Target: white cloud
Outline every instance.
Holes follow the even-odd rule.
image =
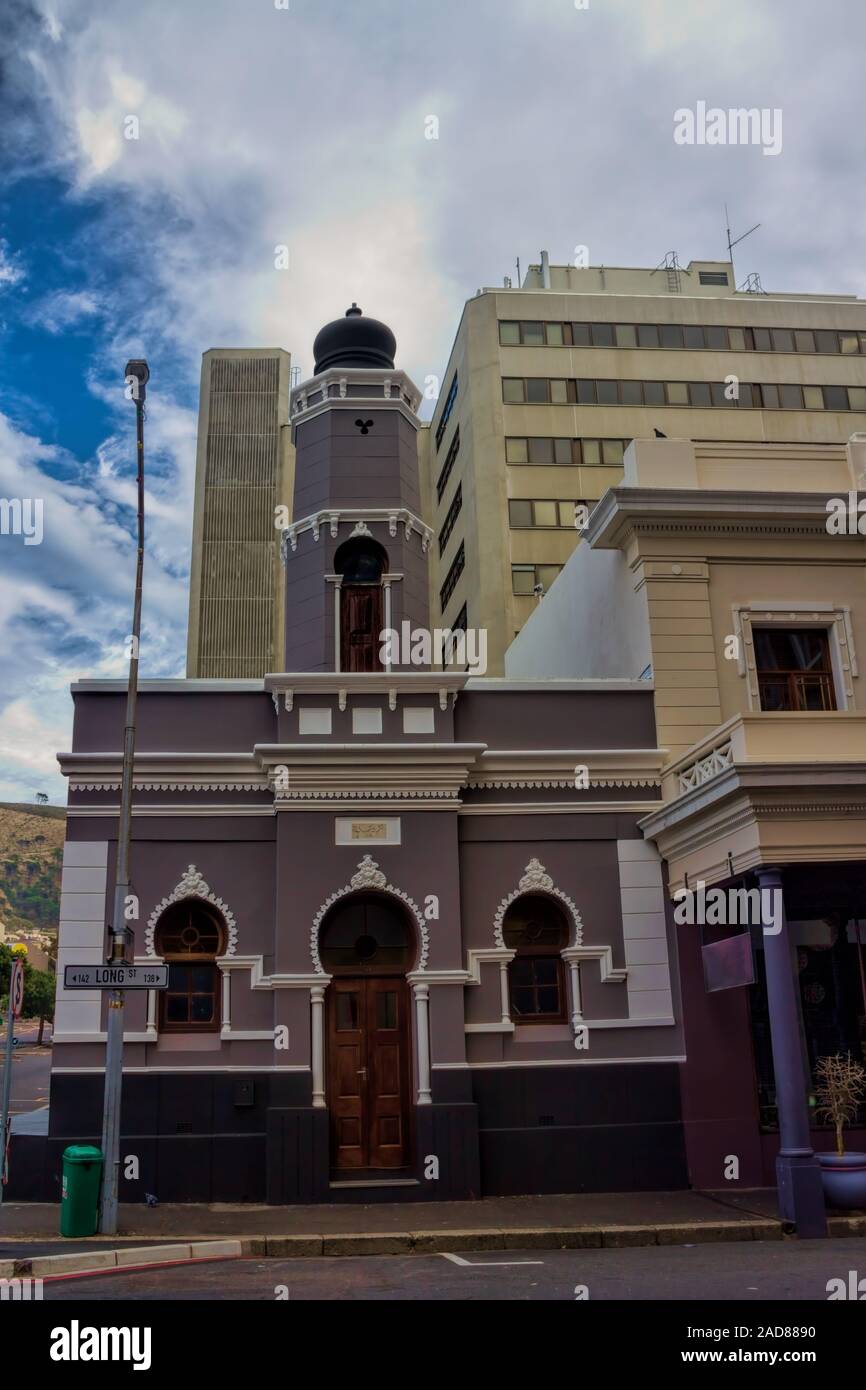
[[[11,287],[25,279],[25,274],[18,258],[9,251],[8,243],[0,238],[0,291],[4,287]]]
[[[64,291],[60,290],[48,295],[31,307],[27,314],[27,321],[35,326],[41,327],[51,334],[58,334],[99,313],[100,306],[95,296],[88,291]]]
[[[0,496],[42,499],[45,535],[41,546],[25,547],[21,536],[0,536],[0,648],[4,653],[2,689],[0,693],[0,764],[5,766],[5,781],[0,781],[0,799],[29,798],[38,790],[48,790],[56,800],[63,793],[53,764],[54,752],[70,744],[72,707],[69,682],[85,676],[119,677],[126,673],[124,640],[130,626],[135,549],[130,531],[136,503],[135,483],[90,464],[83,467],[63,451],[19,430],[0,414]],[[191,526],[190,484],[194,433],[193,415],[167,401],[154,411],[148,430],[154,470],[149,476],[145,510],[154,524],[146,549],[141,675],[181,675],[187,612],[186,568]],[[118,456],[135,453],[129,436],[119,434],[106,445]],[[44,786],[50,770],[56,779]]]

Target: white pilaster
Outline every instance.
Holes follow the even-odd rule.
[[[312,1103],[314,1108],[326,1108],[324,1071],[324,1009],[325,985],[313,985],[311,989],[312,1068]]]
[[[432,1104],[429,1032],[429,987],[426,983],[419,982],[412,984],[415,999],[418,1072],[418,1087],[417,1104]]]

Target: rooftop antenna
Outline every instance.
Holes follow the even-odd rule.
[[[732,249],[761,226],[761,224],[756,224],[748,231],[732,241],[727,204],[725,204],[726,235],[727,239],[728,259],[733,269],[733,264]],[[736,277],[734,272],[734,281],[736,284]]]
[[[521,286],[521,276],[520,261],[518,256],[516,261],[517,279],[517,285],[519,289]]]

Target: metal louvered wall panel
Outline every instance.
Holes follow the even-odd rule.
[[[276,590],[279,570],[273,512],[277,504],[281,462],[281,426],[287,423],[287,403],[280,400],[280,357],[250,354],[245,356],[211,356],[207,381],[207,432],[204,461],[203,504],[193,543],[201,548],[200,586],[198,620],[197,671],[201,678],[257,678],[274,669],[277,660],[274,645]]]

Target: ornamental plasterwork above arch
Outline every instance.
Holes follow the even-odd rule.
[[[421,943],[421,951],[418,963],[414,969],[419,973],[426,969],[429,952],[429,932],[426,919],[415,901],[407,893],[388,882],[385,874],[368,853],[363,857],[349,883],[334,892],[322,904],[314,917],[310,935],[311,956],[315,973],[325,975],[319,952],[319,931],[324,918],[332,906],[343,898],[359,892],[374,890],[391,896],[401,901],[409,910],[417,926]]]
[[[299,535],[306,531],[312,532],[314,542],[318,542],[323,529],[327,529],[332,539],[337,539],[341,525],[356,526],[351,535],[370,535],[369,524],[377,522],[387,523],[389,532],[392,537],[396,536],[399,524],[404,527],[407,542],[414,532],[421,538],[422,552],[426,554],[433,538],[433,530],[407,508],[393,507],[388,508],[369,508],[325,509],[286,525],[281,532],[281,556],[285,564],[289,549],[294,553],[297,549]]]
[[[525,872],[519,881],[517,888],[501,901],[496,911],[494,919],[494,937],[497,948],[506,950],[503,933],[504,918],[510,906],[520,897],[527,894],[539,894],[558,899],[566,908],[573,927],[573,940],[569,943],[573,948],[583,945],[583,926],[581,916],[574,902],[564,891],[557,887],[541,862],[536,858],[532,858],[527,865]]]
[[[145,955],[155,956],[155,932],[159,919],[168,907],[185,899],[194,898],[209,903],[220,911],[225,923],[227,932],[227,945],[225,955],[230,957],[236,953],[238,930],[234,915],[226,903],[215,895],[199,871],[191,864],[184,873],[173,891],[154,908],[148,920],[145,932]]]

